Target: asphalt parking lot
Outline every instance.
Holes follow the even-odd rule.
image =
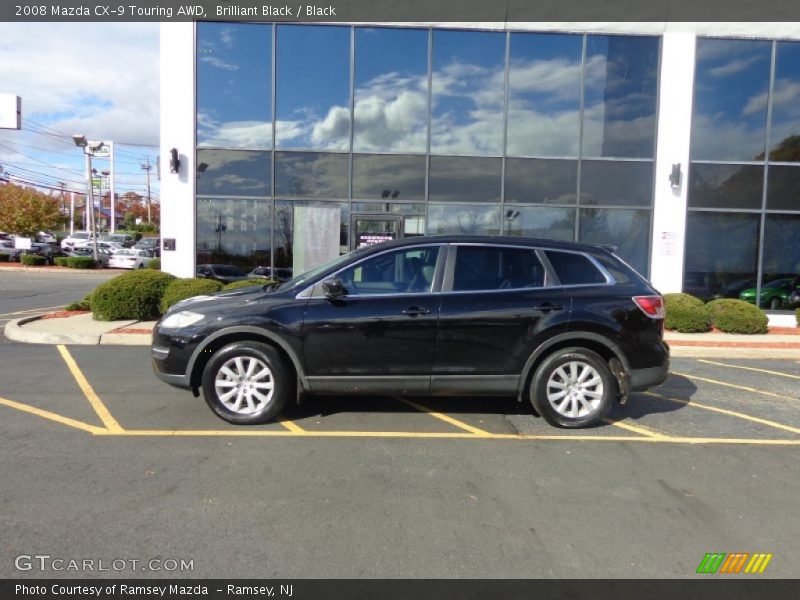
[[[763,577],[797,577],[800,552],[797,459],[800,442],[800,363],[788,360],[674,359],[669,380],[649,393],[634,394],[628,406],[615,408],[602,426],[578,431],[556,430],[532,414],[528,404],[504,399],[312,398],[285,411],[280,422],[256,427],[235,427],[215,418],[202,400],[162,384],[151,374],[148,348],[16,344],[0,342],[0,531],[0,577],[98,577],[98,572],[18,571],[14,559],[21,554],[45,554],[66,559],[125,560],[171,559],[192,561],[191,572],[120,570],[100,576],[465,578],[590,577],[693,577],[706,552],[773,553]]]

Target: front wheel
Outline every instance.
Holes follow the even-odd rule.
[[[214,413],[226,421],[236,424],[255,424],[264,423],[274,418],[283,407],[289,395],[289,382],[288,371],[280,354],[272,347],[266,344],[254,342],[237,342],[224,347],[213,355],[203,371],[202,384],[205,400]]]
[[[599,421],[609,411],[616,388],[616,381],[607,362],[593,351],[582,348],[567,348],[555,352],[544,360],[534,374],[530,388],[530,399],[535,410],[553,425],[566,428],[577,428],[589,426]]]

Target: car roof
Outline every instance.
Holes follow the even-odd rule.
[[[459,243],[517,245],[536,247],[545,247],[555,249],[595,252],[599,250],[603,252],[611,252],[615,251],[614,247],[583,242],[572,242],[541,238],[532,238],[512,236],[466,235],[449,235],[438,235],[416,236],[377,244],[370,247],[381,248],[399,247],[431,243],[448,243],[452,244]]]

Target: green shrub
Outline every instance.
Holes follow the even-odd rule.
[[[157,318],[160,314],[161,302],[167,287],[175,279],[174,275],[147,269],[140,269],[120,275],[98,286],[91,295],[91,309],[96,320],[113,320],[128,319],[147,320]]]
[[[797,326],[800,327],[800,308],[798,308],[795,313]]]
[[[152,269],[159,270],[161,269],[161,265],[160,258],[155,258],[148,264],[148,268]]]
[[[223,290],[230,290],[247,287],[257,286],[262,286],[268,283],[271,283],[271,281],[259,279],[247,279],[249,280],[244,280],[232,282],[227,284],[222,287]]]
[[[665,305],[665,328],[671,330],[687,333],[711,331],[711,320],[709,312],[705,304],[697,298],[688,294],[680,293],[673,293],[664,295]]]
[[[71,268],[80,269],[93,269],[97,267],[94,261],[93,257],[85,256],[80,256],[76,257],[67,257],[67,267]]]
[[[31,254],[27,254],[20,257],[21,263],[27,266],[39,266],[46,265],[47,261],[46,257]]]
[[[64,309],[70,311],[77,310],[91,310],[91,293],[88,293],[82,300],[68,304]]]
[[[724,332],[748,334],[766,333],[768,320],[766,314],[760,309],[755,306],[744,301],[733,299],[720,299],[710,302],[707,306],[710,313],[713,325]]]
[[[10,259],[10,255],[8,254],[0,254],[0,262],[9,262]]]
[[[67,267],[68,265],[68,257],[58,256],[60,257],[54,257],[54,264],[58,266]]]
[[[171,306],[180,301],[190,297],[218,292],[222,287],[221,283],[213,280],[197,278],[189,278],[185,279],[177,279],[173,281],[167,286],[162,299],[160,307],[162,313],[165,313]]]

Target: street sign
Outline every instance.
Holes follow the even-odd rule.
[[[87,145],[84,150],[86,154],[87,154],[94,158],[110,158],[111,154],[111,142],[105,141],[88,141]]]
[[[0,129],[8,129],[21,130],[21,101],[20,97],[13,94],[0,93]]]
[[[15,250],[16,249],[30,250],[31,248],[32,239],[28,237],[22,237],[16,236],[14,239]]]

